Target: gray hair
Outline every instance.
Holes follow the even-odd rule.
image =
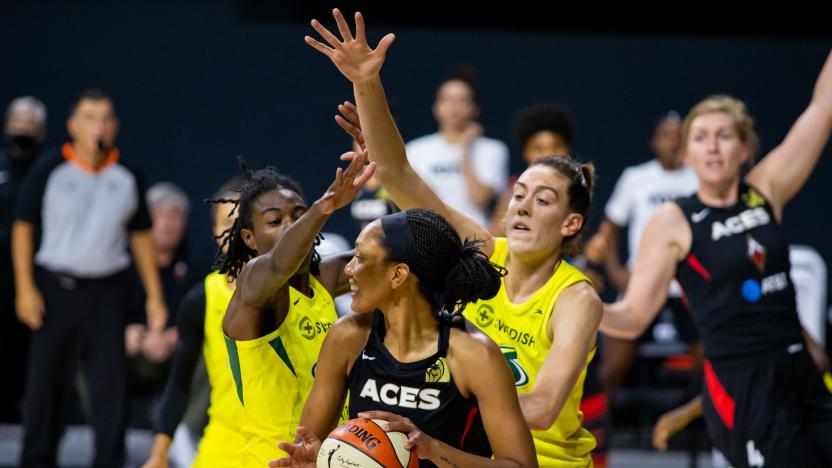
[[[13,114],[23,114],[30,118],[38,125],[45,128],[47,115],[46,107],[43,102],[36,98],[31,96],[24,96],[13,99],[7,108],[6,117],[7,122]]]
[[[150,209],[161,206],[178,206],[187,214],[190,208],[190,202],[188,197],[182,189],[174,183],[163,181],[153,185],[147,190],[146,197],[147,204]]]

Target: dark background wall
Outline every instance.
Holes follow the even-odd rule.
[[[49,108],[48,145],[59,145],[66,137],[64,123],[72,96],[85,87],[98,86],[112,93],[123,126],[118,141],[125,159],[141,167],[150,181],[171,180],[186,188],[194,200],[192,246],[210,251],[207,210],[199,202],[236,171],[236,155],[243,155],[254,168],[270,163],[301,181],[310,199],[318,196],[331,180],[340,155],[350,144],[332,120],[336,104],[351,97],[351,87],[327,60],[302,42],[312,28],[291,19],[309,12],[297,2],[287,4],[286,16],[262,16],[248,3],[213,2],[129,4],[11,2],[0,6],[0,106],[22,93],[41,97]],[[440,27],[379,24],[371,6],[363,8],[373,42],[391,30],[398,36],[382,72],[388,95],[396,101],[401,132],[409,139],[436,130],[429,110],[438,81],[462,63],[478,68],[483,124],[488,134],[511,143],[515,173],[522,167],[517,146],[509,134],[512,115],[519,107],[538,100],[563,102],[572,109],[578,126],[577,157],[596,162],[601,178],[597,187],[593,225],[622,168],[650,158],[647,140],[657,117],[672,108],[683,113],[707,94],[728,93],[745,100],[756,120],[764,154],[778,144],[810,98],[814,81],[832,44],[830,35],[701,35],[687,29],[684,35],[667,32],[602,32],[501,29],[484,24],[454,26],[453,19],[444,18]],[[790,204],[785,217],[792,242],[813,245],[832,263],[830,193],[823,188],[832,177],[832,155],[828,148],[804,189]],[[344,213],[338,214],[326,229],[355,235]]]

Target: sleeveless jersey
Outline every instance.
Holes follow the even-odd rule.
[[[504,278],[498,294],[493,298],[466,305],[464,316],[495,341],[505,356],[515,377],[515,384],[519,394],[530,392],[534,387],[537,374],[552,345],[547,335],[547,327],[559,294],[568,287],[576,283],[589,280],[583,273],[565,261],[561,262],[547,283],[522,304],[513,304],[506,293]],[[593,435],[582,426],[583,415],[580,408],[587,365],[595,354],[595,348],[589,354],[580,375],[561,412],[551,427],[546,430],[532,431],[539,466],[578,467],[591,466],[591,452],[596,444]],[[507,238],[497,238],[491,261],[501,266],[505,266],[508,253]]]
[[[279,441],[294,442],[296,428],[299,424],[302,410],[313,383],[315,366],[324,338],[337,318],[332,298],[328,292],[311,274],[309,280],[313,295],[309,298],[290,286],[290,306],[286,317],[279,328],[265,336],[253,340],[239,341],[225,337],[227,351],[239,403],[242,407],[242,419],[240,431],[244,441],[242,449],[242,466],[263,468],[270,460],[287,456],[276,447]]]
[[[349,411],[351,419],[364,411],[381,410],[401,415],[410,419],[420,430],[436,439],[467,452],[489,457],[492,453],[481,419],[477,402],[473,395],[467,398],[460,394],[448,367],[447,354],[451,325],[445,322],[440,322],[438,349],[434,355],[416,362],[404,363],[397,361],[384,346],[383,341],[386,332],[382,313],[377,310],[374,314],[371,332],[365,347],[353,366],[348,377],[349,399]],[[420,460],[420,467],[435,466],[427,460]]]
[[[684,297],[703,338],[706,357],[714,363],[763,356],[798,343],[803,343],[802,330],[796,310],[795,291],[789,274],[790,268],[788,245],[782,227],[776,220],[770,204],[759,192],[744,183],[740,183],[737,203],[732,206],[720,208],[706,205],[695,195],[676,201],[683,212],[692,232],[691,252],[677,265],[676,277],[684,292]]]

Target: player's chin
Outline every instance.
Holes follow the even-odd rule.
[[[352,301],[350,307],[353,313],[357,313],[362,314],[373,312],[374,308],[370,307],[361,300],[360,296],[360,292],[352,292]]]

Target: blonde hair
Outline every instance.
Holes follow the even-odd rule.
[[[706,114],[719,112],[728,115],[733,122],[741,142],[749,147],[749,163],[753,163],[759,149],[759,138],[753,127],[753,121],[744,102],[740,100],[727,95],[712,95],[699,102],[689,112],[685,118],[682,128],[682,142],[686,149],[692,121],[697,117]]]

